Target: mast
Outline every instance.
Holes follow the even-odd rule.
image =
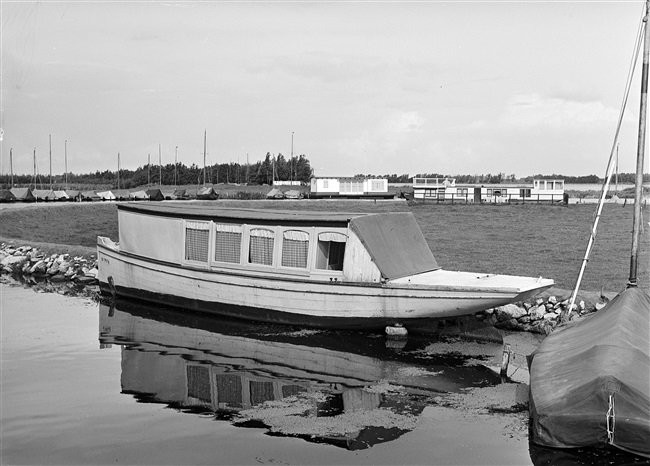
[[[64,143],[65,164],[65,188],[68,189],[68,176],[67,157],[67,140],[65,140]]]
[[[12,148],[10,148],[10,162],[11,180],[11,188],[15,187],[14,186],[13,177],[13,161]]]
[[[148,162],[147,166],[148,170],[147,169],[148,176],[148,180],[147,185],[149,188],[150,184],[150,154],[148,154]]]
[[[159,142],[159,186],[162,187],[162,171],[161,154],[161,146]]]
[[[118,165],[117,178],[117,188],[119,191],[120,187],[120,154],[118,151],[117,158]]]
[[[619,160],[619,144],[617,144],[616,151],[616,169],[615,188],[615,194],[618,195],[618,180]]]
[[[645,153],[645,142],[647,103],[648,81],[648,74],[650,59],[650,29],[649,25],[650,17],[650,0],[646,0],[646,15],[644,19],[644,46],[643,57],[639,122],[635,190],[635,195],[632,243],[628,287],[637,287],[638,256],[641,225],[641,212],[643,181],[643,172]]]
[[[292,130],[291,143],[291,150],[290,169],[290,181],[292,185],[293,183],[293,151],[294,137],[294,133]]]
[[[34,188],[32,189],[36,189],[36,151],[34,148],[33,155],[33,180]]]
[[[177,184],[177,158],[178,146],[175,146],[175,155],[174,174],[174,186],[178,185]]]
[[[50,191],[52,188],[52,150],[51,133],[49,136],[49,169],[50,187]]]
[[[203,185],[205,188],[206,184],[206,160],[207,140],[207,129],[205,129],[204,132],[204,150],[203,154],[204,158],[203,177]]]

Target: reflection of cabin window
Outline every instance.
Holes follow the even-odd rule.
[[[262,403],[266,401],[273,401],[274,399],[273,382],[268,382],[250,381],[249,385],[250,389],[250,402],[252,406],[255,406]]]
[[[283,232],[282,257],[282,266],[286,267],[307,268],[307,260],[309,248],[309,234],[303,231],[291,230]]]
[[[216,374],[217,396],[218,403],[223,403],[233,407],[242,407],[242,384],[240,376],[232,374]]]
[[[251,229],[250,234],[249,259],[250,263],[266,265],[272,265],[273,260],[274,235],[273,231],[264,229]]]
[[[208,367],[189,365],[186,367],[187,377],[187,394],[188,398],[194,398],[207,403],[211,402],[210,378]]]
[[[185,259],[190,261],[207,262],[208,260],[209,234],[209,223],[205,222],[186,222],[185,249]]]
[[[323,232],[318,235],[318,241],[316,267],[317,269],[326,270],[343,270],[343,261],[347,237],[344,234],[332,232]]]
[[[297,395],[301,393],[306,392],[306,390],[304,387],[297,385],[283,385],[281,388],[283,398]]]
[[[216,224],[215,241],[215,261],[234,263],[240,263],[240,258],[242,231],[242,227],[237,225],[228,225]]]

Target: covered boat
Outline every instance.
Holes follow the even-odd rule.
[[[99,282],[103,292],[252,320],[331,328],[382,328],[386,325],[400,323],[413,329],[431,319],[464,315],[512,302],[524,300],[551,286],[554,281],[546,279],[442,270],[438,265],[412,213],[387,213],[365,214],[218,208],[207,205],[162,205],[118,204],[119,244],[104,237],[98,237]]]
[[[28,202],[32,202],[36,200],[36,198],[33,193],[32,189],[27,187],[28,188],[11,188],[10,191],[13,195],[17,201]]]
[[[650,297],[638,287],[629,287],[594,315],[576,324],[557,330],[547,337],[539,349],[530,356],[530,372],[532,432],[535,443],[551,447],[566,448],[609,444],[633,453],[650,456],[650,348],[648,337],[650,326]]]

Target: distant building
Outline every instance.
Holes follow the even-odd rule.
[[[564,200],[564,180],[534,179],[532,185],[494,184],[457,184],[454,178],[413,178],[413,199],[474,203],[505,203],[514,202],[518,203],[533,202],[560,202]]]
[[[310,184],[310,198],[344,198],[348,199],[371,198],[393,198],[395,194],[389,194],[388,189],[388,180],[384,178],[339,177],[312,177]]]

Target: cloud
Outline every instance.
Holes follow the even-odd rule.
[[[610,125],[618,120],[618,111],[606,107],[599,101],[584,101],[568,100],[557,97],[545,97],[538,94],[515,95],[507,104],[504,113],[496,120],[499,126],[507,128],[524,128],[547,127],[552,129],[569,130],[592,128],[596,125]]]

